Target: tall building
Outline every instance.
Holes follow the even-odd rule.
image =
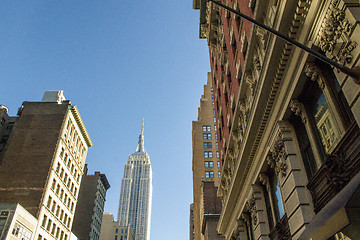
[[[131,227],[127,226],[120,226],[118,221],[114,221],[114,216],[110,213],[104,213],[103,215],[103,219],[102,223],[101,228],[100,240],[135,240],[135,235],[134,231]]]
[[[78,199],[78,192],[88,149],[92,144],[91,140],[82,121],[77,107],[63,97],[62,91],[47,91],[41,102],[24,102],[19,109],[17,117],[9,117],[4,107],[0,108],[1,116],[1,126],[0,133],[3,151],[0,156],[0,202],[20,204],[39,221],[34,231],[36,239],[54,239],[67,240],[70,236],[76,204]]]
[[[204,87],[204,93],[201,97],[200,102],[200,106],[198,109],[198,119],[192,123],[192,147],[193,157],[192,161],[193,179],[193,199],[194,231],[194,240],[214,240],[221,239],[216,232],[216,228],[209,229],[215,232],[214,234],[205,234],[203,225],[206,224],[206,212],[204,206],[216,201],[217,195],[211,195],[215,198],[210,200],[210,197],[204,197],[204,192],[203,190],[204,182],[211,182],[215,184],[214,187],[219,185],[220,177],[220,167],[217,137],[217,132],[214,103],[214,98],[211,77],[210,72],[208,75],[207,83]],[[220,217],[221,208],[217,207],[218,212],[212,212],[213,218],[216,213]]]
[[[81,181],[78,202],[75,213],[73,227],[72,231],[79,239],[83,239],[98,240],[100,237],[101,226],[104,209],[106,198],[106,193],[110,186],[105,174],[101,174],[101,173],[97,171],[92,175],[87,175],[88,169],[85,163],[84,174]]]
[[[200,10],[200,38],[207,39],[210,55],[211,75],[214,91],[215,112],[217,121],[220,159],[222,170],[218,193],[222,200],[223,206],[217,229],[227,239],[359,239],[359,212],[351,210],[359,207],[360,161],[360,86],[352,78],[307,53],[211,2],[193,0],[194,8]],[[360,11],[359,1],[336,0],[288,0],[284,1],[272,0],[221,0],[224,4],[247,15],[334,60],[351,68],[359,65]]]
[[[120,226],[129,226],[133,228],[136,236],[136,240],[150,240],[150,234],[151,209],[152,197],[152,172],[149,155],[145,152],[144,145],[144,136],[143,132],[144,128],[144,120],[143,122],[136,152],[129,156],[128,161],[124,168],[124,174],[121,185],[119,206],[118,215],[118,219]]]

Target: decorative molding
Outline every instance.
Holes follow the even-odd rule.
[[[303,123],[305,124],[307,121],[307,119],[304,106],[300,101],[296,100],[291,100],[289,106],[290,108],[295,114],[296,115],[301,117]]]
[[[279,136],[276,139],[274,144],[270,151],[269,156],[268,154],[267,161],[269,166],[274,169],[277,175],[281,174],[284,178],[286,175],[287,166],[286,161],[287,155],[288,155],[285,149],[285,147],[283,139]]]
[[[262,184],[267,187],[269,183],[269,179],[267,174],[265,173],[260,173],[259,175],[259,179]]]
[[[339,1],[334,1],[330,6],[322,23],[317,38],[317,42],[314,44],[320,47],[322,51],[329,54],[334,60],[343,64],[352,62],[353,57],[351,53],[357,45],[357,42],[349,40],[349,35],[355,25],[350,24],[346,16],[345,11],[338,8],[337,6]],[[345,45],[340,48],[336,54],[336,45],[339,41],[344,35],[346,36],[342,39],[348,39]]]
[[[317,81],[318,83],[320,88],[323,89],[325,88],[325,83],[321,77],[320,76],[320,68],[314,63],[306,63],[304,70],[305,74],[313,81]]]
[[[254,227],[255,226],[257,225],[258,221],[257,214],[256,216],[257,210],[256,205],[256,201],[253,195],[252,195],[250,199],[247,201],[246,206],[247,209],[250,214]]]

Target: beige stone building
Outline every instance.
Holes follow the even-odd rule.
[[[100,238],[100,240],[135,240],[135,235],[134,231],[131,227],[125,226],[121,226],[119,225],[119,221],[114,221],[114,216],[110,213],[104,213],[102,220]]]
[[[212,83],[209,73],[207,83],[204,87],[204,93],[201,97],[200,102],[200,106],[198,110],[198,121],[193,121],[192,128],[192,138],[193,158],[192,162],[193,176],[193,213],[194,235],[194,240],[207,239],[219,239],[215,228],[210,228],[210,232],[205,230],[208,222],[206,216],[211,213],[203,205],[210,205],[216,202],[217,195],[207,196],[204,195],[204,182],[212,182],[213,187],[218,186],[220,178],[220,163],[218,159],[218,151],[216,127]],[[221,205],[217,212],[212,212],[212,217],[220,217]]]
[[[19,239],[24,240],[30,240],[34,238],[35,234],[35,230],[38,223],[37,219],[32,215],[24,208],[19,204],[8,204],[0,203],[0,240],[15,240]]]
[[[211,75],[214,91],[215,108],[219,135],[219,147],[224,148],[221,153],[222,173],[218,193],[222,200],[223,206],[217,230],[228,239],[306,239],[311,240],[360,239],[359,213],[360,153],[360,86],[352,78],[260,28],[213,4],[204,2],[200,9],[200,36],[206,38],[210,49]],[[285,34],[336,61],[349,67],[359,66],[360,40],[360,8],[358,0],[321,0],[251,1],[225,0],[221,2],[244,13]],[[230,88],[232,83],[238,83],[238,89]]]
[[[8,117],[5,108],[0,109],[4,123],[1,130],[2,151],[0,157],[0,203],[19,203],[39,221],[35,229],[35,239],[53,239],[66,240],[70,238],[71,231],[78,194],[86,156],[88,149],[92,144],[91,140],[82,121],[77,107],[64,98],[62,91],[50,91],[45,93],[41,102],[24,102],[19,110],[18,115],[13,121],[7,121]]]

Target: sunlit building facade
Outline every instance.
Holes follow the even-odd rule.
[[[206,39],[209,49],[211,72],[213,87],[221,172],[218,195],[222,200],[222,210],[217,229],[227,240],[234,239],[248,240],[259,239],[325,239],[359,239],[359,212],[351,209],[359,207],[360,161],[360,85],[349,76],[311,56],[307,53],[211,2],[194,0],[194,8],[200,10],[200,38]],[[281,32],[332,59],[351,68],[359,65],[360,11],[359,1],[332,0],[317,1],[313,0],[289,0],[285,1],[271,0],[221,0],[222,3],[251,17]]]
[[[88,148],[92,146],[92,142],[89,136],[76,106],[72,105],[70,101],[65,99],[62,91],[46,91],[41,102],[24,102],[19,109],[17,117],[8,117],[6,108],[0,108],[1,122],[0,134],[3,152],[0,156],[0,203],[18,203],[37,219],[38,223],[33,232],[36,240],[48,239],[70,240],[71,233],[76,205],[78,200],[79,189]]]
[[[150,240],[150,234],[151,211],[152,195],[152,172],[149,155],[145,152],[144,145],[143,123],[142,126],[141,133],[139,136],[138,146],[137,147],[136,152],[130,155],[127,163],[124,168],[124,174],[121,185],[119,206],[118,215],[118,219],[120,226],[128,226],[134,229],[136,240]]]
[[[200,106],[198,109],[198,116],[197,121],[192,121],[192,161],[193,183],[193,235],[195,240],[216,240],[223,239],[217,232],[214,222],[217,222],[220,216],[221,208],[221,204],[215,208],[215,204],[218,200],[216,194],[207,194],[211,188],[215,189],[219,186],[220,178],[220,167],[217,137],[217,133],[214,102],[214,96],[210,72],[208,74],[207,82],[204,86],[204,91],[200,99]],[[207,226],[211,221],[212,227]],[[211,184],[206,184],[208,182]]]

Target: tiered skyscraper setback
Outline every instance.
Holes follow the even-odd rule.
[[[125,164],[124,173],[121,186],[119,206],[118,215],[118,219],[120,226],[129,226],[133,228],[136,236],[136,240],[150,240],[150,234],[151,207],[152,199],[152,172],[149,155],[145,152],[144,145],[144,138],[143,129],[144,123],[143,121],[136,152],[129,156],[127,164]]]

